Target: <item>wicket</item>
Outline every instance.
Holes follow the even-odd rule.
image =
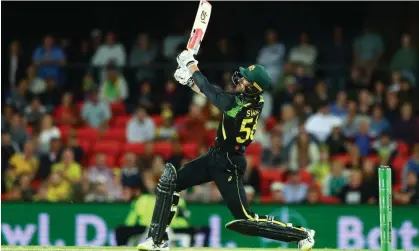
[[[392,251],[392,175],[390,166],[385,166],[381,165],[379,169],[379,203],[380,225],[381,249],[381,251]]]

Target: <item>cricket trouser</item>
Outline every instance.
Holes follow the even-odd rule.
[[[244,188],[243,186],[242,177],[247,165],[245,157],[243,155],[235,154],[230,155],[227,153],[219,151],[215,148],[211,148],[208,152],[196,159],[184,165],[177,173],[176,191],[179,192],[193,186],[202,184],[208,182],[214,181],[232,215],[237,219],[251,219],[255,216],[249,209]]]

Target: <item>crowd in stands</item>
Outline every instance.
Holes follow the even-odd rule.
[[[160,57],[171,63],[188,38],[184,34],[166,37],[161,47],[153,44],[147,34],[140,34],[129,55],[114,33],[109,32],[102,43],[100,31],[93,31],[91,39],[82,42],[80,50],[75,52],[66,47],[65,41],[55,42],[53,36],[48,35],[32,55],[24,54],[16,40],[10,44],[7,79],[2,79],[2,86],[10,86],[6,100],[2,99],[2,198],[6,200],[37,201],[110,202],[129,201],[143,193],[153,193],[166,160],[178,167],[205,152],[213,143],[221,113],[204,98],[177,84],[170,76],[173,72],[160,72],[151,67]],[[401,45],[385,70],[378,68],[385,46],[380,35],[368,30],[356,38],[351,50],[343,47],[342,29],[336,28],[328,51],[320,51],[310,41],[307,33],[302,33],[299,44],[289,47],[280,42],[274,29],[266,32],[266,44],[262,46],[256,61],[266,66],[275,82],[272,90],[264,94],[265,107],[260,117],[254,141],[246,151],[248,166],[243,178],[248,201],[266,203],[342,203],[351,204],[378,203],[378,165],[389,165],[393,171],[394,203],[419,204],[419,99],[417,85],[418,55],[407,34],[402,36]],[[222,199],[213,182],[184,191],[184,198],[189,201],[219,203]],[[202,63],[207,59],[222,63],[234,61],[234,51],[227,38],[221,38],[214,49],[218,53],[202,54]],[[214,70],[204,71],[212,82],[228,91],[232,91],[231,73],[234,69]],[[81,74],[70,74],[66,70],[71,63],[89,63],[89,70]],[[318,60],[345,67],[320,70],[316,67]],[[123,70],[126,65],[135,70],[129,74]]]

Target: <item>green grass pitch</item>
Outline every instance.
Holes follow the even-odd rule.
[[[30,246],[2,246],[1,249],[3,251],[59,251],[102,251],[136,251],[136,247],[70,247],[72,246],[66,247],[52,247]],[[270,249],[256,248],[174,248],[170,250],[179,251],[239,251],[243,251],[247,250],[252,251],[266,251]],[[313,251],[342,251],[338,249],[318,249],[314,248]],[[297,249],[273,249],[272,247],[271,250],[278,251],[297,251]]]

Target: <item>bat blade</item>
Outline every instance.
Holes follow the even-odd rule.
[[[209,23],[209,21],[212,9],[212,5],[207,1],[205,0],[201,0],[199,6],[195,19],[193,26],[187,46],[188,50],[193,52],[195,56],[198,52],[204,36]]]

